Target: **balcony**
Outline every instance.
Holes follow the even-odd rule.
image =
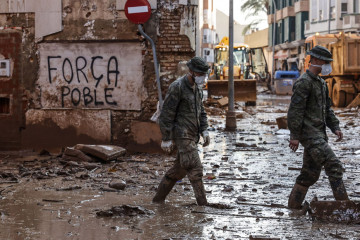
[[[286,7],[282,9],[283,13],[283,18],[290,17],[296,16],[295,15],[294,7],[293,6],[289,6],[287,7]]]
[[[346,31],[358,31],[356,30],[360,29],[360,14],[347,14],[343,15],[343,29]]]
[[[278,21],[282,19],[283,19],[283,13],[282,8],[281,10],[277,10],[276,13],[276,21]]]
[[[294,8],[295,14],[299,12],[309,11],[309,0],[301,0],[296,2],[295,1]]]

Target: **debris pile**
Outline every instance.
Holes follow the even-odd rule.
[[[317,220],[329,222],[357,223],[360,223],[360,204],[352,201],[317,201],[315,198],[310,204],[310,214],[313,220]]]

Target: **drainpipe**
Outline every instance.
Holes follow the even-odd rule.
[[[151,43],[152,49],[153,54],[154,66],[156,77],[157,87],[158,91],[159,105],[161,111],[161,109],[163,104],[163,100],[162,96],[160,80],[158,64],[157,58],[155,45],[152,39],[146,34],[145,33],[142,28],[141,24],[138,24],[138,29],[141,34]]]

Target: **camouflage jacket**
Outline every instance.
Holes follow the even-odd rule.
[[[287,116],[288,126],[291,133],[290,138],[294,140],[306,140],[319,138],[323,138],[327,140],[326,130],[326,126],[330,128],[332,132],[339,130],[339,121],[331,108],[332,103],[329,94],[328,88],[326,82],[320,77],[315,75],[309,71],[306,71],[295,83],[293,89],[293,93]]]
[[[195,85],[195,92],[186,75],[172,82],[165,98],[159,120],[160,129],[162,133],[162,139],[165,141],[183,138],[188,139],[192,139],[197,142],[199,141],[199,137],[202,132],[207,129],[208,125],[207,120],[207,116],[202,101],[204,92]]]

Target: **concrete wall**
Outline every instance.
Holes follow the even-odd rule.
[[[218,10],[216,10],[216,32],[218,36],[220,42],[222,38],[226,36],[227,38],[229,35],[229,16],[222,12]],[[245,25],[243,25],[235,21],[234,22],[234,43],[244,43],[245,40],[242,32],[245,27]]]
[[[264,29],[264,30],[257,31],[250,34],[245,35],[245,43],[250,46],[249,47],[253,48],[260,47],[266,47],[269,45],[268,42],[268,29]]]
[[[138,151],[159,149],[158,145],[161,139],[157,125],[148,121],[155,111],[158,100],[152,51],[150,44],[138,33],[137,26],[127,20],[122,6],[125,1],[119,0],[85,0],[79,1],[61,0],[61,32],[55,27],[49,27],[50,34],[43,33],[38,38],[35,31],[39,25],[38,18],[39,10],[35,1],[20,0],[26,5],[18,11],[9,5],[9,1],[0,3],[0,38],[10,28],[21,36],[21,47],[18,51],[20,58],[11,58],[17,65],[21,60],[21,76],[19,76],[19,86],[12,86],[21,92],[18,103],[19,107],[25,106],[19,114],[23,117],[25,130],[22,130],[22,147],[40,148],[47,141],[46,148],[61,147],[78,143],[111,143],[126,147],[131,145],[131,150]],[[197,1],[167,0],[151,1],[152,14],[150,20],[144,24],[145,32],[155,41],[160,68],[163,97],[164,97],[169,84],[176,79],[179,61],[187,60],[194,56],[196,47]],[[58,16],[50,11],[46,13],[46,8],[41,8],[41,14],[47,14],[48,19]],[[144,125],[148,129],[147,134],[153,135],[142,137]],[[0,112],[0,125],[4,123]],[[23,129],[19,122],[18,129]],[[43,21],[40,25],[47,24]]]

